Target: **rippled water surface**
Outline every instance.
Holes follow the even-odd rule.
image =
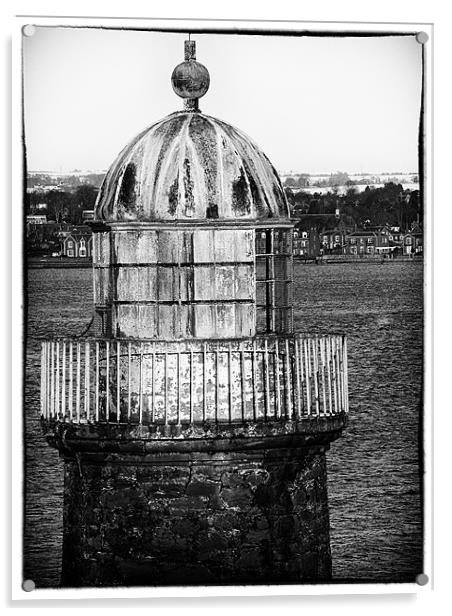
[[[348,337],[350,405],[349,426],[327,455],[333,565],[334,578],[338,581],[412,581],[422,570],[422,532],[418,450],[419,422],[421,411],[423,359],[422,264],[409,263],[333,265],[297,265],[295,269],[295,329],[307,334],[345,333]],[[58,586],[61,562],[62,513],[62,464],[56,451],[48,446],[41,435],[38,419],[39,407],[39,343],[32,337],[40,335],[73,335],[79,333],[91,318],[92,302],[92,277],[90,270],[49,270],[29,271],[27,370],[25,387],[26,419],[26,461],[24,552],[24,577],[33,579],[38,587]]]

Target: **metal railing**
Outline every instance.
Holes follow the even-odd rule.
[[[344,336],[313,337],[307,338],[295,335],[286,337],[263,336],[247,339],[206,341],[192,340],[185,342],[118,339],[58,339],[42,342],[41,373],[41,413],[43,418],[75,423],[126,423],[150,425],[217,423],[236,423],[332,416],[348,412],[347,344]]]

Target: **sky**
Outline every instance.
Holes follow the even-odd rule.
[[[417,146],[421,90],[421,47],[413,36],[369,37],[303,37],[196,33],[197,59],[208,68],[211,81],[209,91],[200,101],[201,111],[230,123],[249,135],[263,150],[279,172],[327,173],[337,171],[358,172],[416,172],[418,167]],[[183,103],[172,90],[170,78],[174,67],[183,60],[185,34],[65,27],[37,27],[33,36],[23,36],[25,133],[28,169],[66,173],[75,170],[106,170],[126,144],[145,128],[172,112],[182,109]]]

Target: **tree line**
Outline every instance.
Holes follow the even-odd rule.
[[[51,220],[58,223],[67,222],[71,224],[82,224],[82,210],[93,210],[99,189],[95,186],[90,184],[84,184],[72,191],[67,191],[51,190],[44,192],[27,192],[25,206],[26,214],[38,213],[47,215],[47,220]],[[45,204],[45,208],[40,206]]]
[[[327,228],[332,227],[336,224],[335,215],[338,208],[341,218],[349,224],[355,225],[359,228],[366,228],[366,226],[377,226],[386,224],[399,227],[403,230],[409,229],[414,222],[423,223],[423,213],[419,190],[412,190],[404,189],[402,185],[390,182],[381,187],[375,188],[367,187],[363,192],[358,192],[355,187],[350,187],[345,194],[339,194],[336,190],[331,190],[326,193],[317,193],[311,194],[301,189],[295,193],[290,190],[285,190],[291,210],[291,215],[295,218],[299,218],[308,213],[315,223],[315,214],[319,216],[318,223]],[[327,214],[331,214],[331,219],[328,218]]]

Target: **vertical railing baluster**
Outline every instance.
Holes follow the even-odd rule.
[[[90,419],[90,343],[87,341],[85,341],[85,411],[86,419],[89,423]]]
[[[63,421],[66,421],[66,341],[64,340],[62,344],[62,395],[61,393],[62,417]]]
[[[106,339],[106,421],[109,422],[110,420],[110,341]]]
[[[316,415],[319,416],[320,414],[319,391],[319,379],[318,356],[318,348],[317,344],[318,340],[317,338],[311,338],[312,354],[313,373],[314,385],[315,401]]]
[[[258,403],[257,396],[258,396],[257,391],[257,371],[256,362],[257,364],[256,355],[256,341],[254,338],[253,342],[252,359],[252,368],[253,390],[253,420],[256,421],[257,417],[257,401]]]
[[[99,422],[99,343],[97,340],[95,345],[96,351],[96,369],[95,390],[95,414],[96,422]]]
[[[296,385],[297,409],[297,418],[300,419],[302,406],[301,405],[301,394],[300,371],[300,359],[299,344],[299,340],[297,337],[294,339],[295,349],[295,363]]]
[[[69,418],[71,423],[73,420],[73,383],[74,379],[73,378],[73,343],[71,340],[69,343],[69,394],[68,398],[69,412]]]
[[[130,422],[131,414],[131,344],[129,340],[128,345],[128,359],[127,382],[127,421]]]
[[[276,413],[275,418],[278,419],[281,417],[281,401],[280,380],[280,376],[279,353],[279,345],[277,337],[275,341],[274,356],[274,361],[276,381]]]
[[[289,345],[289,341],[286,337],[285,344],[285,383],[286,397],[286,401],[285,418],[291,418],[293,409],[292,406],[292,398],[291,400],[292,389],[290,381],[290,366]]]
[[[307,340],[303,338],[303,349],[305,364],[306,393],[307,405],[307,413],[310,417],[312,411],[311,406],[311,382],[310,378],[311,374],[310,369],[310,362],[309,345]]]
[[[76,344],[76,413],[77,423],[80,423],[80,389],[81,385],[80,381],[81,375],[81,351],[80,344],[78,341]]]
[[[264,343],[264,359],[265,381],[265,420],[268,420],[270,416],[270,392],[269,369],[269,363],[268,346],[268,342],[266,337]]]
[[[116,385],[116,396],[117,402],[116,400],[117,414],[117,423],[119,423],[121,418],[120,419],[121,409],[121,382],[120,363],[121,353],[120,340],[117,340],[116,357],[117,380]]]

